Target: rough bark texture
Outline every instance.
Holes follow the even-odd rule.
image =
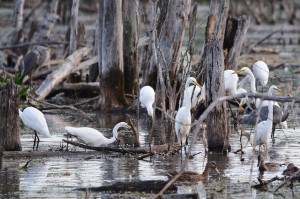
[[[227,23],[226,28],[224,41],[223,46],[223,48],[225,52],[225,69],[230,69],[237,70],[238,62],[238,58],[239,58],[242,47],[243,42],[250,22],[250,17],[245,15],[238,17],[231,17],[227,19]]]
[[[137,54],[137,50],[136,46],[138,39],[138,13],[138,8],[139,4],[137,0],[132,0],[128,1],[124,1],[123,4],[123,24],[124,26],[123,39],[124,65],[125,88],[125,93],[133,94],[137,93],[135,89],[138,85],[136,77]]]
[[[183,40],[185,29],[186,24],[188,21],[188,16],[190,11],[191,1],[189,0],[172,0],[169,4],[166,18],[164,26],[161,31],[161,34],[159,40],[159,46],[160,46],[167,64],[167,68],[170,72],[171,79],[175,75],[177,70],[178,70],[180,57],[181,47]]]
[[[18,107],[19,107],[18,102],[18,88],[11,82],[13,81],[9,81],[6,85],[0,85],[0,108],[1,106],[0,115],[0,154],[2,150],[5,151],[18,151],[22,150],[21,146],[19,130]]]
[[[79,0],[73,0],[72,6],[71,21],[70,28],[71,26],[70,33],[70,52],[68,53],[72,54],[76,49],[77,45],[76,37],[78,34],[78,18],[79,4]]]
[[[224,69],[224,61],[222,48],[220,42],[215,38],[213,37],[207,45],[205,50],[207,51],[206,57],[204,62],[207,68],[206,75],[207,80],[206,83],[208,89],[206,95],[207,104],[209,104],[220,97],[225,96],[224,85],[224,77],[223,73]],[[220,105],[216,106],[212,112],[208,114],[207,119],[207,130],[208,148],[209,150],[218,151],[227,150],[228,146],[228,139],[229,135],[228,128],[229,124],[226,111],[226,101]]]
[[[225,96],[224,85],[224,68],[223,45],[226,22],[228,10],[229,0],[222,0],[220,1],[214,0],[211,1],[210,9],[212,14],[208,18],[206,30],[206,39],[204,51],[200,63],[200,67],[204,67],[205,72],[204,72],[206,80],[206,101],[207,105],[211,104],[212,102],[220,97]],[[214,151],[223,151],[227,150],[229,146],[229,142],[230,128],[229,121],[227,117],[226,102],[218,106],[208,115],[207,120],[207,135],[208,149]]]
[[[99,101],[99,105],[100,109],[105,110],[109,110],[115,107],[119,107],[127,104],[126,99],[124,93],[124,74],[123,51],[123,34],[122,11],[122,0],[104,0],[99,2],[99,11],[103,14],[100,14],[99,19],[99,34],[101,42],[99,42],[98,52],[99,54],[99,63],[100,85],[100,91],[101,97]]]

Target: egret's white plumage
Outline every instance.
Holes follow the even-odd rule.
[[[269,74],[269,69],[266,63],[262,61],[258,61],[253,64],[253,73],[256,78],[261,84],[262,86],[266,86],[268,82]]]
[[[154,89],[150,86],[145,86],[140,90],[140,94],[139,99],[142,107],[147,109],[147,112],[149,116],[153,117],[153,107],[152,107],[155,100],[155,93]]]
[[[109,138],[106,138],[102,133],[95,129],[87,127],[77,127],[65,126],[65,130],[70,134],[76,137],[78,140],[79,141],[87,145],[98,147],[98,146],[107,145],[112,143],[117,140],[118,134],[118,129],[123,127],[124,128],[131,129],[131,128],[128,124],[124,122],[119,122],[121,123],[116,124],[114,128],[113,129],[113,137]]]
[[[190,83],[191,84],[193,84],[197,86],[201,89],[201,86],[199,85],[194,77],[189,77],[186,82],[185,86],[184,95],[184,101],[183,105],[178,111],[175,118],[175,129],[178,143],[182,145],[186,144],[187,138],[189,134],[191,126],[191,111],[190,113],[191,107],[191,96],[189,88]]]
[[[38,149],[39,139],[39,138],[36,132],[37,132],[45,137],[49,138],[51,137],[46,120],[43,113],[37,109],[33,107],[28,107],[24,109],[23,112],[19,109],[19,116],[24,124],[34,130],[35,134],[33,149],[35,148],[35,143],[37,138],[37,143],[36,150]]]
[[[236,74],[234,70],[225,70],[224,73],[224,81],[225,93],[226,91],[228,92],[232,95],[234,95],[235,94],[237,89],[237,85],[239,78],[237,74]]]
[[[204,84],[201,88],[197,86],[192,85],[194,86],[189,86],[188,88],[192,99],[191,100],[191,108],[197,107],[196,106],[200,101],[205,100],[205,86]],[[184,97],[183,104],[183,105],[187,103],[187,102],[185,101],[189,99]]]
[[[268,101],[268,119],[265,121],[263,121],[259,122],[255,128],[254,132],[253,147],[254,150],[257,145],[260,146],[265,145],[265,151],[267,151],[268,140],[270,135],[272,131],[273,119],[273,106],[274,102],[272,101]],[[271,95],[276,91],[283,93],[280,89],[273,85],[269,88],[268,95]]]

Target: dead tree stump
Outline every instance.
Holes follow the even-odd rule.
[[[12,80],[5,85],[0,85],[0,108],[1,106],[0,113],[0,151],[2,155],[2,151],[18,151],[22,150],[21,146],[19,129],[18,126],[18,120],[19,122],[18,115],[18,90],[17,86],[13,84]]]
[[[238,58],[239,58],[242,47],[243,42],[250,23],[250,17],[245,15],[237,17],[231,17],[227,19],[224,42],[223,46],[225,61],[225,69],[230,69],[237,70],[238,62]]]

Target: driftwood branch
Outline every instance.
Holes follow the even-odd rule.
[[[272,182],[279,180],[281,181],[285,179],[282,177],[281,178],[277,176],[273,177],[272,179],[268,180],[263,180],[258,177],[257,178],[259,182],[259,184],[254,185],[250,186],[253,188],[260,189],[266,186]]]
[[[90,146],[76,142],[64,139],[61,140],[67,143],[76,146],[78,146],[82,148],[87,149],[98,151],[108,151],[122,153],[128,153],[143,154],[147,154],[150,152],[150,148],[149,147],[131,148],[127,148],[125,149],[121,148],[103,147],[96,147]],[[166,144],[164,145],[156,145],[151,147],[151,150],[156,152],[157,153],[167,153],[168,151],[168,145]],[[179,145],[175,145],[173,150],[179,150],[180,148],[180,146]]]
[[[56,86],[66,78],[71,72],[74,66],[78,64],[82,59],[82,58],[86,56],[90,53],[92,49],[87,47],[85,47],[76,51],[66,59],[66,61],[58,68],[49,75],[48,75],[46,79],[40,86],[37,90],[36,92],[37,98],[38,100],[42,100],[46,98],[53,88]]]
[[[140,147],[139,137],[139,133],[138,132],[134,126],[131,118],[130,115],[126,114],[126,116],[129,122],[129,124],[131,127],[134,134],[135,139],[134,146],[136,147]]]

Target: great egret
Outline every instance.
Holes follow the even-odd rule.
[[[264,171],[274,171],[279,170],[280,166],[280,164],[276,163],[266,163],[264,162],[264,158],[261,154],[259,155],[258,156],[258,162],[257,167],[259,167],[259,171],[263,172]]]
[[[175,129],[178,143],[181,144],[182,147],[184,142],[185,145],[187,145],[187,137],[188,137],[191,126],[191,111],[190,113],[191,107],[191,95],[189,89],[188,89],[190,84],[193,84],[201,88],[201,87],[198,83],[194,77],[189,77],[186,81],[184,93],[184,99],[190,99],[188,100],[184,100],[184,104],[183,105],[178,111],[175,118]]]
[[[256,78],[260,83],[262,86],[266,86],[268,82],[269,76],[269,69],[266,63],[262,61],[258,61],[253,64],[253,73]]]
[[[251,70],[247,67],[243,67],[243,68],[234,72],[240,75],[244,75],[245,77],[244,79],[249,82],[250,82],[250,93],[255,94],[257,93],[256,86],[256,80],[254,75]],[[266,100],[262,101],[258,98],[257,98],[252,101],[254,104],[256,108],[263,106],[268,106],[268,101]],[[277,102],[274,102],[274,105],[278,105],[279,106]],[[243,84],[245,83],[244,81]]]
[[[274,138],[275,126],[278,124],[286,125],[287,127],[286,121],[289,115],[289,113],[288,109],[289,103],[285,101],[283,111],[282,109],[278,104],[278,103],[273,105],[273,123],[271,136],[273,141],[274,141]],[[258,109],[253,110],[253,111],[246,115],[241,119],[239,123],[241,124],[254,125],[256,124],[258,113],[259,110],[260,112],[258,122],[267,120],[268,119],[268,115],[269,109],[268,111],[268,106],[262,106],[260,110]],[[287,96],[292,96],[289,94],[287,94]],[[240,106],[242,106],[241,103]]]
[[[196,107],[196,106],[200,101],[205,100],[205,86],[204,84],[201,88],[198,86],[196,86],[192,85],[194,86],[189,86],[188,88],[192,99],[191,100],[191,109],[195,107]],[[185,98],[184,97],[183,104],[186,104],[187,102],[185,101],[189,99]]]
[[[147,109],[147,114],[153,118],[154,114],[153,107],[152,108],[154,101],[155,103],[155,93],[154,89],[150,86],[145,86],[141,88],[140,93],[139,99],[142,107]]]
[[[272,130],[273,122],[273,106],[274,102],[272,101],[268,101],[268,117],[266,121],[263,121],[259,122],[255,128],[254,132],[253,147],[253,151],[258,144],[260,146],[265,145],[265,151],[269,150],[268,149],[267,144],[268,146],[268,138]],[[271,95],[276,91],[280,93],[284,93],[283,91],[278,88],[274,85],[273,85],[269,88],[268,95]]]
[[[37,109],[33,107],[28,107],[24,109],[23,112],[19,109],[19,116],[24,124],[34,130],[35,135],[33,147],[33,150],[38,150],[38,147],[40,140],[38,135],[37,132],[44,136],[45,137],[49,138],[52,137],[49,131],[45,118],[43,113]],[[35,147],[36,144],[36,149]],[[36,143],[37,141],[37,145]]]
[[[106,138],[102,133],[95,129],[87,127],[77,127],[65,126],[65,130],[71,135],[77,138],[78,141],[90,146],[98,147],[103,145],[107,145],[112,143],[117,140],[118,134],[118,129],[121,128],[131,129],[131,128],[128,124],[124,122],[119,122],[121,123],[116,124],[114,128],[113,129],[113,137],[109,138]]]

